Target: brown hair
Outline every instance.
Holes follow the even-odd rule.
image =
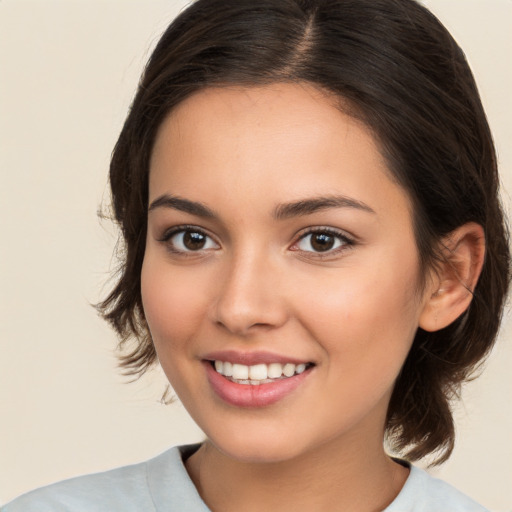
[[[144,315],[140,289],[140,275],[145,249],[149,161],[158,126],[174,107],[193,93],[206,87],[231,84],[251,86],[279,82],[309,82],[336,95],[374,132],[390,170],[412,199],[415,234],[423,270],[435,265],[441,238],[470,220],[484,227],[486,242],[485,263],[469,309],[451,325],[434,333],[418,330],[410,352],[398,378],[389,405],[386,430],[393,447],[413,460],[438,451],[437,464],[448,458],[454,446],[454,428],[449,402],[458,392],[461,383],[470,377],[492,347],[498,330],[510,278],[510,258],[507,232],[498,195],[499,185],[495,152],[488,124],[471,71],[460,48],[439,21],[415,0],[204,0],[198,0],[176,18],[162,36],[149,61],[112,156],[110,175],[114,215],[121,229],[125,250],[116,286],[98,308],[120,335],[120,346],[126,350],[128,339],[135,338],[135,345],[122,355],[122,365],[129,373],[142,374],[157,360]]]

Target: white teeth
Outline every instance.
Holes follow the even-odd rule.
[[[304,363],[296,365],[292,363],[280,364],[281,363],[258,364],[250,366],[234,363],[226,362],[215,360],[214,363],[215,370],[226,377],[230,377],[239,384],[245,384],[258,385],[264,383],[272,382],[272,379],[288,378],[303,373],[308,366]]]
[[[223,365],[223,372],[219,372],[221,373],[225,376],[230,377],[233,375],[233,367],[232,363],[228,362],[224,362]]]
[[[277,378],[281,377],[283,371],[283,367],[281,364],[277,363],[272,363],[268,365],[268,378]]]
[[[249,376],[249,367],[245,365],[237,364],[233,364],[232,367],[232,375],[233,379],[240,380],[247,380]]]
[[[300,364],[296,366],[295,371],[296,374],[300,374],[304,372],[306,368],[306,364]],[[225,362],[224,365],[226,364]]]
[[[255,380],[262,380],[267,379],[267,365],[265,364],[257,364],[259,365],[250,366],[249,369],[249,378]]]
[[[294,375],[296,365],[290,363],[286,363],[288,364],[285,364],[283,369],[283,373],[286,377],[290,377]]]

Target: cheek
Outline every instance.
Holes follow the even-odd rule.
[[[393,361],[405,358],[417,328],[420,306],[416,291],[417,269],[414,258],[398,260],[401,264],[392,265],[394,258],[387,258],[388,265],[369,265],[359,268],[344,269],[324,283],[315,283],[322,287],[308,297],[304,297],[301,308],[304,313],[303,318],[308,328],[327,352],[342,363],[349,360],[353,362],[364,361],[373,366],[383,361],[394,366]]]
[[[379,402],[387,403],[394,384],[410,349],[417,326],[416,312],[410,307],[411,290],[406,291],[402,288],[391,287],[392,280],[377,278],[368,280],[356,279],[345,280],[345,287],[324,296],[309,313],[311,330],[327,356],[325,360],[329,369],[325,389],[335,389],[336,400],[343,404],[343,411],[352,410],[356,412]]]
[[[171,352],[187,341],[193,335],[198,323],[198,317],[203,309],[201,298],[202,294],[198,292],[197,284],[198,276],[191,273],[172,272],[169,265],[154,258],[149,253],[144,260],[141,276],[141,290],[144,312],[158,355],[162,361],[161,352]]]

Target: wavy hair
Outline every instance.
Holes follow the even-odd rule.
[[[348,113],[363,121],[373,133],[395,179],[411,197],[416,241],[423,271],[435,265],[440,239],[468,221],[480,224],[485,230],[486,250],[484,266],[468,310],[451,325],[434,333],[418,329],[411,349],[395,385],[388,410],[386,430],[391,446],[412,461],[435,452],[439,464],[448,458],[453,448],[455,433],[449,401],[457,396],[461,383],[470,378],[494,345],[510,280],[510,257],[507,230],[498,194],[499,182],[493,141],[475,82],[462,50],[437,18],[415,0],[197,0],[174,20],[162,36],[148,62],[112,156],[110,178],[114,215],[121,231],[123,246],[121,266],[114,289],[98,307],[120,336],[121,364],[131,374],[142,375],[157,359],[144,316],[140,282],[146,235],[149,161],[158,128],[172,109],[187,97],[203,88],[230,85],[254,86],[280,82],[307,82],[337,96]]]

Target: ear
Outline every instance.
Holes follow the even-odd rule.
[[[473,292],[475,288],[483,266],[485,255],[485,235],[482,227],[474,222],[470,222],[459,227],[443,239],[441,243],[441,250],[443,259],[436,269],[431,282],[425,304],[420,316],[419,325],[422,329],[432,332],[448,326],[467,310],[473,297]]]

